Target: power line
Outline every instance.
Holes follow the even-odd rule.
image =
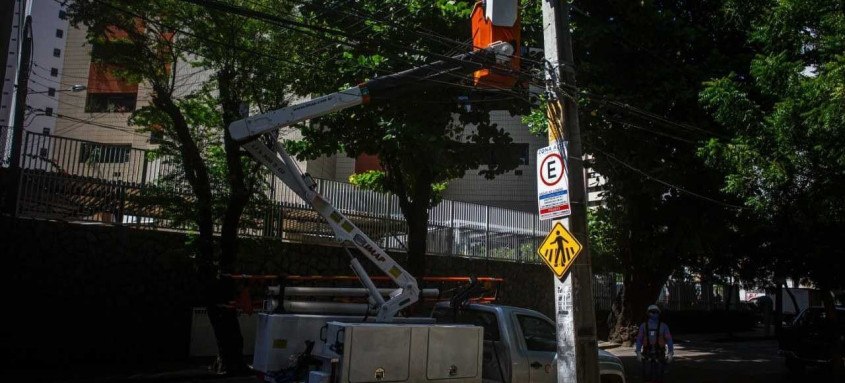
[[[269,23],[331,42],[347,46],[354,47],[361,45],[361,42],[356,42],[341,40],[318,34],[313,31],[304,32],[296,27],[316,30],[316,31],[334,34],[353,40],[353,36],[350,36],[348,32],[338,30],[299,22],[265,12],[257,11],[243,7],[225,4],[215,0],[179,0],[181,1],[228,13]],[[412,47],[412,44],[401,45],[390,42],[380,42],[379,46],[391,46],[401,50],[421,55],[428,58],[433,58],[444,61],[466,64],[470,62],[456,58]],[[398,60],[408,62],[408,60],[398,56]],[[495,71],[497,68],[488,68]],[[412,65],[419,65],[414,63],[409,63]]]
[[[648,179],[697,198],[726,207],[742,211],[743,207],[735,205],[725,202],[691,191],[687,189],[655,177],[604,151],[596,148],[591,148],[599,153]]]
[[[280,23],[294,31],[303,33],[300,28],[312,29],[304,33],[309,35],[350,46],[355,46],[351,42],[328,38],[319,34],[315,34],[315,30],[321,32],[344,35],[344,32],[293,21],[265,13],[219,3],[220,2],[200,2],[196,0],[180,0],[197,5],[207,6],[212,3],[214,8],[221,11],[276,24]],[[704,132],[711,134],[713,133],[690,125],[677,123],[660,116],[633,106],[610,99],[605,96],[594,94],[589,94],[593,97],[597,97],[610,104],[624,109],[633,111],[642,117],[650,120],[660,122],[672,126]],[[104,3],[108,6],[118,10],[157,24],[192,36],[196,38],[232,48],[239,48],[228,44],[200,37],[195,34],[169,26],[160,22],[151,20],[135,13],[110,4]],[[461,85],[430,79],[426,80],[453,86],[461,86]],[[691,141],[677,137],[648,130],[653,133],[667,136],[687,142]],[[308,65],[305,63],[285,60],[281,61],[295,65]],[[263,56],[279,60],[279,57],[261,54]],[[431,54],[417,49],[417,53]],[[466,77],[454,75],[455,78],[466,79]],[[409,61],[400,57],[400,61]],[[537,79],[532,74],[528,77]],[[462,86],[467,88],[474,89],[474,87]],[[628,125],[635,126],[633,123]],[[365,68],[369,70],[374,68]]]

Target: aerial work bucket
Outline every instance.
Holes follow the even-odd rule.
[[[484,69],[474,72],[473,77],[475,86],[486,88],[510,89],[517,83],[520,66],[520,33],[519,0],[488,0],[476,3],[471,16],[473,50],[479,50],[487,47],[494,42],[501,41],[510,44],[513,49],[513,55],[502,66],[491,69]]]

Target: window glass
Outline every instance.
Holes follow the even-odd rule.
[[[487,312],[472,310],[464,310],[458,311],[456,316],[452,308],[438,308],[434,311],[433,315],[437,323],[450,324],[466,324],[484,327],[484,340],[489,341],[498,341],[500,338],[498,323],[495,315]]]
[[[80,150],[79,163],[125,163],[129,161],[131,146],[130,144],[122,145],[99,144],[93,143],[82,143]]]
[[[526,343],[527,349],[531,351],[556,352],[556,336],[554,326],[545,320],[537,317],[522,315],[517,315],[518,322]]]
[[[104,113],[121,113],[135,111],[136,105],[137,93],[89,93],[86,102],[85,111],[89,113],[99,112]]]
[[[518,166],[529,165],[530,161],[529,144],[525,143],[512,143],[507,146],[506,153],[498,153],[492,150],[489,154],[489,158],[487,164],[493,166],[501,164],[499,158],[504,156],[516,158]]]

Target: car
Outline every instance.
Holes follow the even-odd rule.
[[[518,382],[537,383],[551,383],[557,381],[556,357],[556,327],[553,321],[539,312],[530,309],[494,304],[469,303],[454,311],[449,302],[440,302],[435,305],[432,315],[439,324],[470,324],[484,328],[484,348],[482,370],[482,375],[485,382],[514,383]],[[625,372],[621,359],[604,350],[599,350],[598,354],[601,383],[625,383]]]
[[[838,340],[840,349],[845,345],[845,307],[839,307],[835,308],[839,337],[836,341],[831,329],[827,324],[828,311],[822,307],[810,307],[801,311],[788,326],[784,326],[778,337],[780,355],[784,356],[786,365],[792,372],[797,373],[803,372],[806,366],[813,365],[830,366],[833,360],[834,348]],[[844,363],[841,358],[838,363]]]

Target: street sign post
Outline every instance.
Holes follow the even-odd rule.
[[[571,210],[569,196],[569,188],[568,171],[565,160],[566,156],[566,150],[565,145],[562,145],[563,154],[557,143],[537,150],[537,161],[538,167],[537,182],[539,215],[541,220],[560,218],[565,217],[571,214]]]
[[[599,383],[598,350],[596,336],[596,325],[592,287],[592,278],[587,227],[587,200],[581,136],[578,120],[578,91],[575,79],[575,62],[572,50],[572,37],[570,33],[569,12],[572,5],[570,1],[544,0],[541,2],[543,19],[543,40],[546,71],[548,128],[550,144],[559,146],[566,152],[564,156],[569,186],[567,196],[569,200],[571,215],[559,218],[570,233],[581,240],[583,257],[579,255],[563,278],[554,277],[555,301],[555,315],[557,342],[557,382]]]
[[[560,222],[556,222],[547,236],[537,250],[537,254],[544,262],[555,274],[557,278],[562,278],[575,262],[583,247],[577,240]]]

